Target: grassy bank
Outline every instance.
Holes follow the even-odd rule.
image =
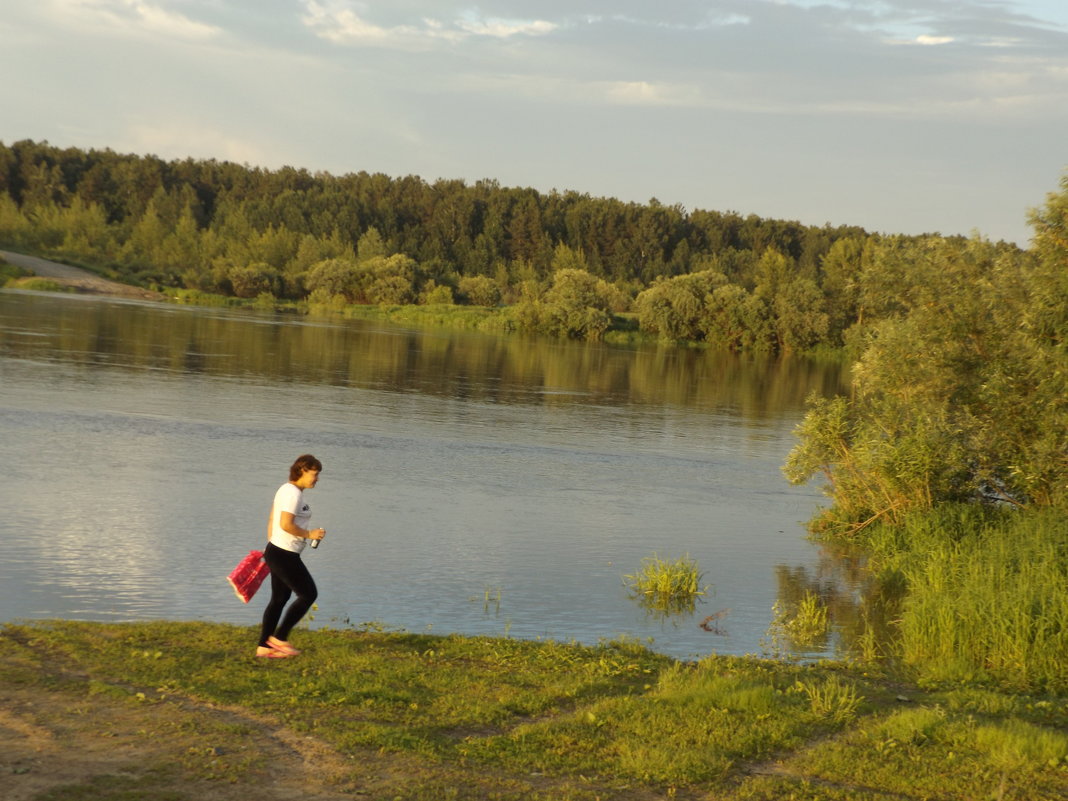
[[[489,307],[451,304],[419,304],[397,305],[332,303],[328,304],[278,300],[269,296],[248,300],[190,290],[167,289],[167,294],[179,303],[191,305],[253,308],[350,319],[381,321],[413,328],[440,328],[496,334],[513,334],[521,331],[522,327],[512,306]],[[602,336],[603,341],[614,344],[655,344],[659,341],[657,337],[639,330],[636,318],[631,314],[613,315],[611,326]],[[679,346],[702,346],[697,343],[678,342]]]
[[[923,681],[979,682],[1023,690],[1068,694],[1068,515],[1057,509],[1018,510],[967,505],[948,505],[907,518],[903,525],[871,527],[861,544],[870,555],[871,566],[880,581],[905,587],[893,653]]]
[[[716,657],[682,664],[627,642],[591,647],[503,639],[326,630],[297,632],[293,639],[305,652],[293,660],[257,660],[251,656],[254,633],[246,628],[200,623],[109,624],[45,622],[0,628],[0,692],[23,730],[49,729],[62,754],[110,736],[113,755],[132,742],[144,741],[136,762],[110,761],[66,783],[39,782],[32,799],[213,799],[286,797],[272,790],[283,757],[269,746],[280,741],[300,751],[307,774],[292,766],[285,777],[304,782],[297,798],[470,799],[808,799],[959,798],[1045,799],[1068,796],[1068,700],[963,686],[924,689],[845,664],[803,666],[766,660]],[[44,767],[7,749],[15,791]]]

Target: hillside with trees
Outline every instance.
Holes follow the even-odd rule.
[[[621,313],[630,312],[644,331],[661,339],[698,341],[736,350],[795,351],[847,342],[850,329],[881,310],[870,307],[880,290],[870,285],[884,260],[920,238],[872,235],[853,226],[812,226],[748,215],[625,202],[568,191],[544,193],[482,181],[438,180],[359,173],[337,176],[292,168],[269,170],[212,160],[170,161],[103,150],[58,149],[45,143],[23,141],[0,146],[0,241],[4,246],[88,266],[131,283],[244,298],[320,304],[461,304],[512,308],[508,326],[578,338],[599,339]],[[990,245],[991,250],[1019,255],[1015,246]]]

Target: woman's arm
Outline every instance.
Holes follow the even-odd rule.
[[[312,529],[303,529],[296,524],[294,514],[287,511],[281,511],[279,523],[281,528],[286,532],[295,537],[307,539],[322,539],[325,533],[324,529],[320,528]]]

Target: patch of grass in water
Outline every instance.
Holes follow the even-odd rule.
[[[706,594],[709,586],[702,586],[703,575],[696,561],[687,554],[675,560],[663,559],[656,554],[644,560],[638,572],[623,576],[624,582],[640,605],[648,611],[662,615],[680,614],[694,611],[696,599]]]

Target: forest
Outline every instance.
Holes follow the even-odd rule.
[[[881,284],[882,262],[935,237],[876,236],[852,226],[813,226],[734,213],[684,209],[659,203],[635,204],[577,193],[501,187],[495,181],[426,180],[362,172],[337,176],[288,167],[269,170],[210,160],[170,161],[103,150],[58,149],[43,142],[22,141],[0,147],[0,243],[88,267],[134,284],[270,302],[274,300],[340,307],[351,304],[454,304],[500,309],[500,327],[593,340],[626,321],[658,339],[695,341],[736,350],[779,352],[842,346],[859,323],[885,312],[887,287]],[[1016,246],[983,243],[990,256],[1024,257]],[[977,247],[958,238],[945,241],[958,248]]]

